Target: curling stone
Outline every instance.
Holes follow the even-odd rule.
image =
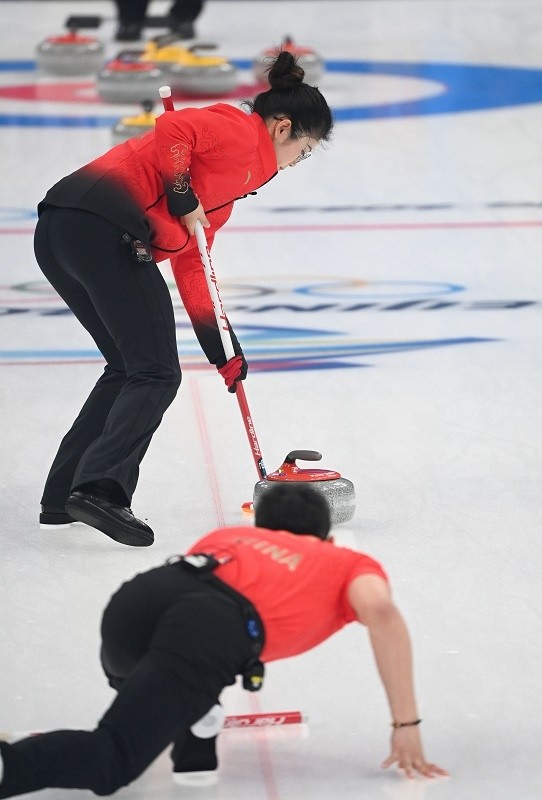
[[[256,57],[253,63],[253,72],[258,82],[264,84],[268,84],[268,79],[267,74],[272,62],[282,50],[286,50],[296,57],[299,65],[305,72],[304,82],[310,85],[315,85],[320,81],[325,71],[325,66],[323,58],[315,52],[312,48],[296,45],[291,37],[286,36],[281,45],[277,47],[268,48]]]
[[[153,112],[154,104],[150,99],[142,103],[143,109],[142,113],[134,116],[122,117],[112,130],[112,140],[114,145],[122,143],[130,139],[144,134],[154,129],[156,116]]]
[[[324,496],[330,509],[331,521],[332,525],[348,521],[354,516],[356,499],[353,483],[336,471],[319,469],[302,469],[297,466],[296,459],[311,461],[319,461],[322,457],[319,452],[308,450],[291,451],[287,456],[283,464],[274,472],[267,475],[266,479],[258,481],[254,488],[253,499],[254,508],[257,508],[259,498],[277,482],[281,482],[295,484],[306,483]]]
[[[94,37],[80,35],[74,31],[64,35],[49,37],[39,44],[36,50],[37,67],[45,73],[66,76],[77,76],[95,74],[99,70],[104,58],[104,45]]]
[[[174,45],[161,46],[158,42],[151,41],[147,44],[141,57],[141,61],[153,63],[159,66],[166,76],[166,81],[171,87],[173,91],[194,95],[208,95],[213,96],[230,93],[236,86],[238,78],[238,69],[222,56],[202,56],[196,50],[211,48],[215,45],[195,45],[190,48],[184,48]]]
[[[114,59],[108,62],[98,74],[96,82],[97,92],[104,101],[114,103],[140,103],[158,96],[158,90],[166,81],[163,71],[153,63],[138,60],[139,53],[121,53]]]

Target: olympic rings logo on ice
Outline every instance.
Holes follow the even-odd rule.
[[[361,340],[355,334],[359,323],[354,324],[354,335],[347,333],[348,320],[357,320],[360,314],[397,314],[427,312],[452,314],[467,311],[470,320],[473,311],[509,313],[529,309],[540,304],[531,299],[470,299],[465,287],[447,282],[412,281],[372,281],[347,277],[307,276],[300,286],[291,276],[260,276],[256,284],[246,279],[225,281],[221,288],[230,316],[235,314],[234,325],[239,335],[252,372],[269,372],[364,367],[372,365],[375,357],[395,353],[495,342],[494,337],[468,336],[437,338]],[[0,287],[0,316],[6,326],[24,315],[30,314],[44,321],[56,319],[55,325],[70,325],[71,313],[45,280],[36,280]],[[102,360],[98,350],[80,350],[76,345],[62,349],[47,346],[47,332],[45,328],[38,336],[42,347],[0,351],[0,364],[53,364],[98,362]],[[177,328],[182,334],[179,347],[183,369],[202,371],[211,370],[202,353],[172,282],[170,286],[176,312]],[[325,327],[307,327],[305,321],[315,315],[323,315]],[[63,339],[69,341],[69,332]],[[305,324],[299,325],[300,316]]]
[[[345,277],[307,276],[302,284],[298,284],[299,279],[288,275],[258,276],[258,280],[242,279],[224,279],[220,291],[226,300],[229,312],[247,312],[251,314],[263,314],[282,310],[292,313],[352,312],[372,309],[389,311],[458,309],[479,310],[512,310],[538,305],[537,301],[523,298],[469,300],[463,285],[448,282],[413,280],[377,280]],[[29,312],[41,309],[43,315],[71,314],[46,280],[33,280],[0,287],[0,315]],[[169,281],[169,286],[178,318],[187,318],[173,282]],[[326,299],[325,303],[316,302],[312,299]]]

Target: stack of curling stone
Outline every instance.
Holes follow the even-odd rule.
[[[114,103],[142,103],[151,98],[158,96],[158,90],[166,81],[164,74],[154,63],[144,62],[139,59],[140,52],[128,51],[123,51],[114,59],[106,63],[97,76],[96,85],[98,94],[104,101]]]
[[[112,130],[112,140],[114,145],[122,143],[130,139],[144,134],[154,129],[156,116],[153,112],[154,104],[150,99],[142,103],[143,111],[139,115],[122,117]]]
[[[218,56],[202,56],[196,51],[214,47],[214,45],[196,44],[189,48],[180,47],[173,44],[162,44],[158,40],[149,42],[141,56],[141,60],[148,63],[153,63],[162,70],[166,78],[165,82],[171,86],[173,92],[185,93],[192,95],[208,95],[212,96],[226,94],[232,91],[237,86],[237,68],[225,58]]]
[[[337,472],[331,470],[315,469],[302,469],[297,466],[296,459],[311,461],[319,461],[322,457],[319,452],[308,450],[296,450],[289,453],[286,457],[284,462],[275,472],[268,474],[264,480],[260,480],[255,486],[253,496],[253,505],[256,510],[259,499],[277,482],[293,485],[306,484],[324,496],[329,506],[332,525],[349,521],[354,515],[356,503],[354,484]]]
[[[36,56],[38,68],[45,73],[64,76],[78,76],[94,74],[99,70],[104,58],[104,45],[94,37],[80,35],[75,31],[71,31],[67,34],[49,37],[40,43],[36,49]]]
[[[263,84],[268,84],[267,74],[273,60],[277,57],[278,53],[285,50],[291,53],[297,58],[298,64],[302,67],[305,72],[304,82],[310,85],[316,85],[321,79],[325,71],[325,66],[322,57],[315,52],[312,48],[296,45],[291,36],[286,36],[280,46],[266,49],[255,58],[253,64],[253,71],[257,81]]]

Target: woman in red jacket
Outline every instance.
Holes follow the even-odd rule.
[[[151,528],[132,514],[130,506],[142,459],[164,413],[173,400],[181,382],[173,308],[169,291],[156,263],[170,257],[180,294],[202,349],[233,392],[236,382],[245,378],[248,365],[234,336],[236,357],[226,362],[194,235],[196,220],[206,228],[209,248],[217,230],[227,222],[235,201],[248,195],[273,178],[277,172],[309,156],[313,148],[329,138],[333,124],[330,109],[319,90],[302,82],[304,73],[290,53],[281,52],[269,71],[270,89],[254,98],[250,114],[226,104],[180,110],[159,116],[154,131],[117,146],[53,186],[38,207],[39,217],[35,235],[35,255],[44,274],[92,337],[106,360],[105,369],[61,444],[48,475],[41,502],[40,524],[52,527],[82,520],[124,545],[149,546],[155,538]]]

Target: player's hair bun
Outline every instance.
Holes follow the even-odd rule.
[[[287,91],[296,88],[302,84],[305,73],[302,67],[298,64],[296,59],[293,54],[285,50],[280,52],[268,71],[268,80],[271,88],[277,91]]]

